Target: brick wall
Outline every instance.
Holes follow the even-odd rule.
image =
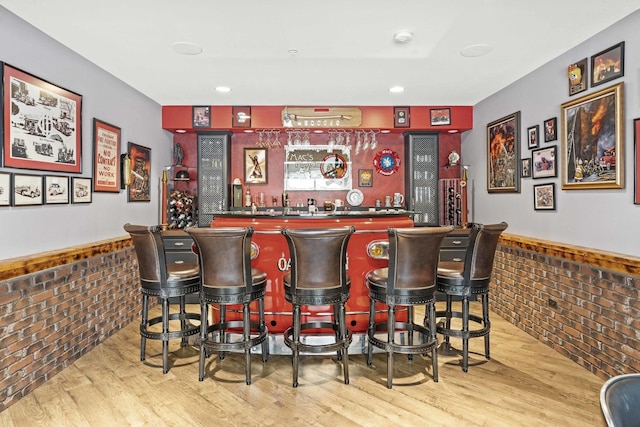
[[[138,321],[141,308],[141,297],[135,253],[132,247],[123,249],[7,280],[0,281],[0,412],[42,384],[113,334],[134,320]]]
[[[630,260],[632,273],[620,272],[565,258],[540,253],[541,247],[528,250],[506,244],[500,244],[496,256],[490,298],[492,311],[603,379],[625,373],[640,372],[640,277],[635,272],[639,264],[634,259]]]

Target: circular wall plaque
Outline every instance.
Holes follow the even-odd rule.
[[[400,163],[400,159],[398,153],[390,149],[383,149],[375,155],[373,162],[377,172],[383,175],[388,176],[392,175],[398,170]]]
[[[346,175],[347,171],[347,164],[346,160],[342,155],[336,154],[327,154],[322,160],[320,166],[321,173],[324,178],[331,178],[338,179],[342,178]]]

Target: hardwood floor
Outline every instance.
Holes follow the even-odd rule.
[[[274,426],[278,425],[311,426],[605,426],[599,405],[599,390],[604,381],[493,314],[491,338],[491,361],[484,361],[482,338],[472,339],[469,372],[464,374],[459,365],[460,355],[439,352],[439,383],[432,382],[429,358],[416,357],[411,363],[405,356],[396,355],[393,390],[386,389],[386,355],[378,353],[374,357],[375,368],[367,367],[364,355],[350,355],[350,385],[343,385],[340,365],[333,356],[305,356],[301,359],[299,388],[291,388],[291,356],[273,355],[264,366],[257,354],[253,358],[253,385],[247,386],[244,380],[244,356],[239,354],[229,355],[221,362],[214,356],[207,359],[207,376],[203,382],[198,382],[198,352],[194,347],[179,348],[179,341],[172,342],[170,360],[172,365],[168,374],[162,375],[161,346],[157,341],[148,341],[146,362],[140,362],[138,324],[134,322],[87,354],[43,385],[0,414],[0,426],[173,426],[236,425]],[[461,348],[460,340],[452,340],[452,346]]]

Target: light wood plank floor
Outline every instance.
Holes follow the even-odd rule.
[[[289,356],[273,355],[264,366],[257,354],[253,359],[253,385],[244,384],[244,355],[229,355],[222,363],[214,356],[207,360],[207,379],[198,382],[198,355],[196,349],[189,347],[180,349],[178,340],[171,345],[173,367],[163,376],[161,366],[161,345],[154,341],[148,341],[146,362],[140,362],[138,324],[133,323],[110,338],[42,386],[0,414],[0,426],[203,426],[208,425],[247,426],[436,426],[605,426],[598,400],[602,380],[493,314],[491,338],[491,361],[484,361],[482,338],[471,340],[470,369],[465,375],[459,367],[459,355],[439,353],[440,382],[432,382],[429,359],[417,357],[411,362],[404,356],[396,356],[393,390],[386,389],[386,356],[378,352],[375,356],[375,368],[367,367],[364,355],[350,355],[350,385],[342,384],[341,366],[333,356],[304,356],[301,362],[299,388],[291,387],[291,362]],[[453,340],[453,347],[462,348],[459,340]]]

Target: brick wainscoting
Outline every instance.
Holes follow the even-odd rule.
[[[492,311],[603,379],[616,375],[640,371],[640,259],[536,240],[503,235],[495,260],[490,298]]]
[[[136,256],[128,238],[99,243],[94,245],[3,262],[0,271],[0,411],[5,409],[61,371],[87,352],[134,320],[139,321],[142,300],[139,285]],[[38,265],[46,267],[39,271],[33,271]]]

